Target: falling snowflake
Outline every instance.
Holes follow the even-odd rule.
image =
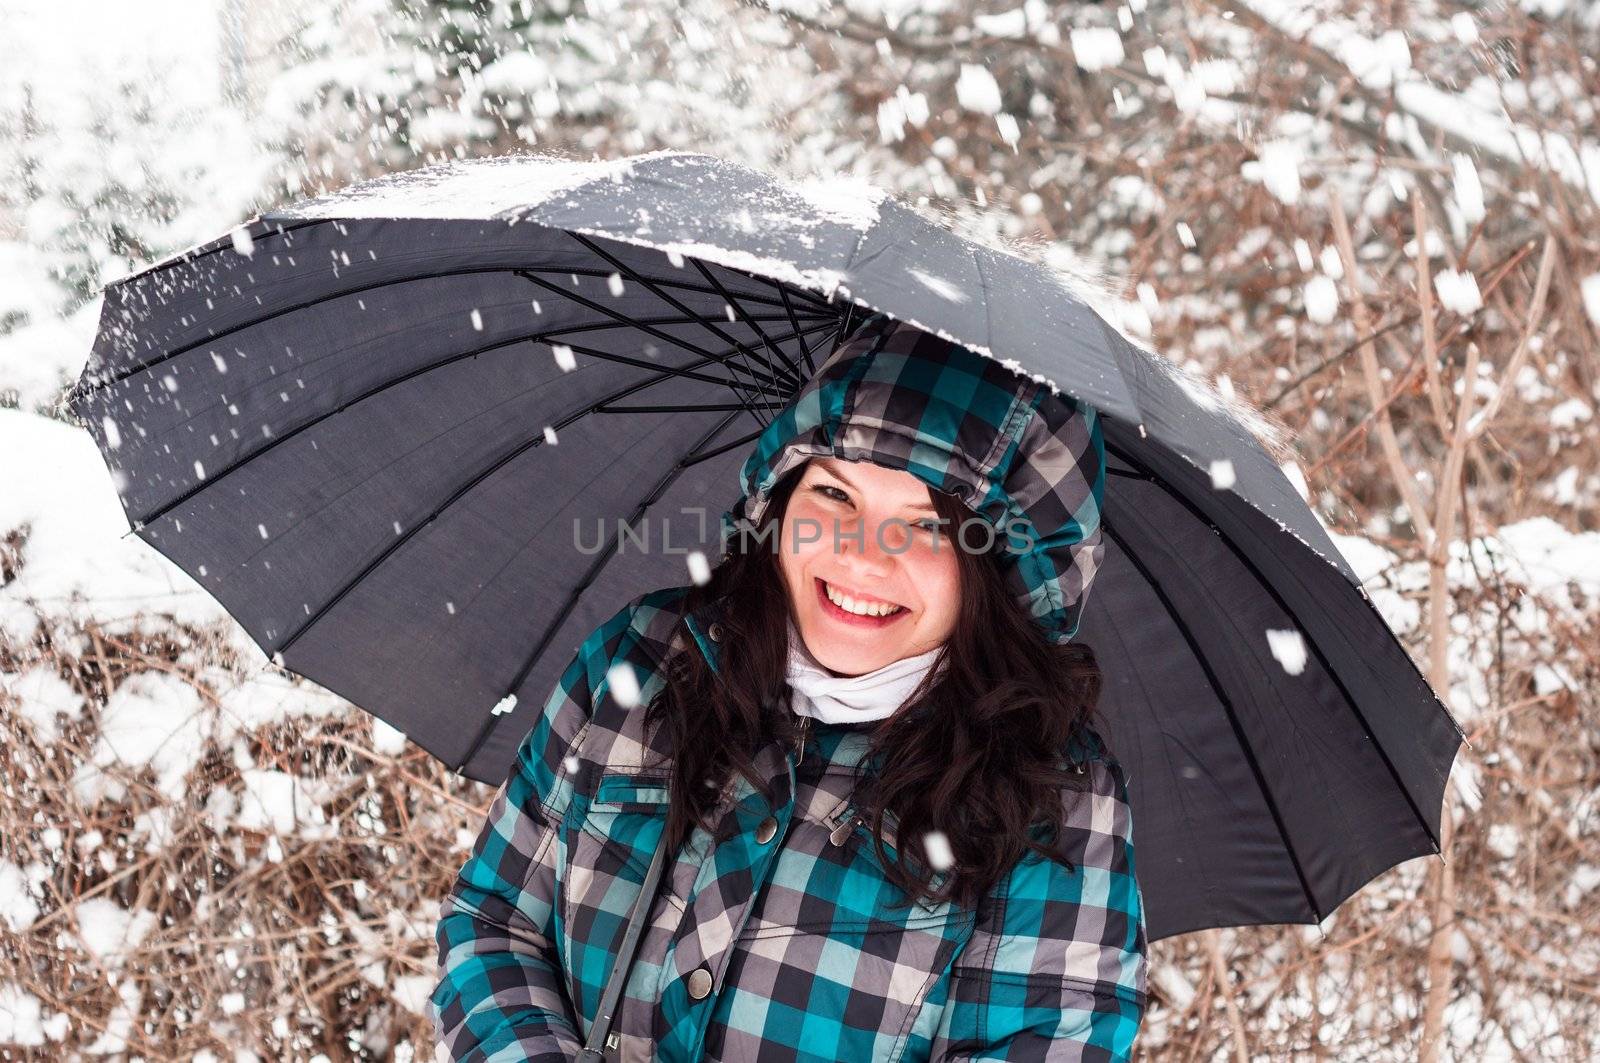
[[[1474,274],[1469,271],[1442,270],[1434,276],[1434,286],[1441,303],[1447,308],[1463,316],[1470,315],[1482,307],[1482,299]]]
[[[710,567],[705,554],[700,551],[693,551],[687,557],[687,563],[691,580],[697,585],[703,585],[710,581]]]
[[[1122,39],[1118,31],[1109,27],[1091,27],[1082,29],[1075,29],[1070,32],[1070,41],[1077,65],[1082,69],[1092,72],[1120,65],[1125,57]]]
[[[912,266],[907,269],[914,278],[936,295],[951,302],[966,302],[968,297],[961,289],[947,280],[926,272],[916,267]]]
[[[564,372],[573,370],[576,364],[574,353],[571,347],[563,344],[553,344],[551,348],[557,364]]]
[[[1017,121],[1013,115],[1002,112],[996,116],[996,125],[1001,137],[1015,152],[1020,138],[1020,131]]]
[[[1260,150],[1257,164],[1252,168],[1253,172],[1272,195],[1286,204],[1292,205],[1300,200],[1301,184],[1299,169],[1303,148],[1297,143],[1287,140],[1278,140],[1263,144]]]
[[[641,693],[637,676],[632,666],[626,663],[620,663],[610,667],[607,672],[609,688],[612,697],[622,708],[632,708],[639,704]]]
[[[1587,316],[1595,326],[1600,327],[1600,272],[1586,277],[1580,282],[1580,292]]]
[[[1316,324],[1328,324],[1335,319],[1339,304],[1337,288],[1333,280],[1324,274],[1316,274],[1305,284],[1303,296],[1307,317]]]
[[[1319,260],[1322,272],[1334,280],[1339,280],[1344,276],[1343,262],[1338,249],[1332,245],[1326,245],[1319,256]]]
[[[964,109],[978,113],[993,115],[999,113],[1001,106],[1001,94],[998,84],[990,72],[984,66],[973,64],[962,64],[956,87],[958,102]]]
[[[943,832],[935,830],[923,833],[923,844],[930,863],[934,870],[942,871],[954,866],[954,857],[947,837]]]
[[[1453,153],[1452,158],[1453,182],[1453,197],[1465,223],[1473,226],[1486,217],[1483,189],[1477,170],[1470,156],[1462,153]]]
[[[1289,675],[1300,675],[1304,670],[1308,655],[1303,637],[1297,629],[1265,629],[1270,651],[1274,657]]]
[[[1518,855],[1520,832],[1520,826],[1512,824],[1500,823],[1490,826],[1487,838],[1487,846],[1503,859],[1513,859]]]
[[[1223,459],[1212,460],[1209,469],[1213,489],[1226,489],[1232,487],[1236,480],[1234,466],[1230,459]]]

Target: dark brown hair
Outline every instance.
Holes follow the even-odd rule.
[[[878,839],[879,858],[909,899],[950,900],[972,910],[1028,851],[1067,862],[1059,851],[1067,791],[1082,790],[1084,777],[1064,767],[1068,740],[1094,711],[1102,682],[1091,647],[1075,641],[1054,646],[1012,595],[1001,570],[1007,536],[999,534],[990,553],[957,548],[961,605],[953,631],[944,645],[946,668],[935,668],[902,709],[875,726],[857,778],[856,805]],[[647,723],[663,725],[672,750],[671,803],[664,842],[675,853],[696,824],[714,831],[708,816],[735,771],[775,802],[752,763],[757,750],[775,737],[793,743],[798,718],[789,705],[786,679],[788,623],[793,614],[777,551],[783,515],[805,464],[780,479],[755,533],[731,538],[728,553],[705,584],[690,588],[686,610],[725,597],[718,674],[693,647],[668,658],[664,691],[647,707]],[[935,890],[922,836],[935,829],[944,833],[955,861],[942,888]],[[933,505],[949,530],[978,517],[954,495],[930,489]],[[887,807],[897,816],[897,861],[882,846],[882,811]],[[875,759],[883,768],[875,774],[865,770]]]

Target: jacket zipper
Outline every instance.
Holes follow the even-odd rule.
[[[829,833],[829,842],[836,846],[842,846],[856,825],[863,822],[862,817],[852,809]]]
[[[864,823],[862,816],[852,807],[847,806],[842,817],[829,832],[829,842],[836,846],[842,846],[856,825]],[[799,722],[798,733],[798,740],[796,744],[796,760],[797,764],[803,757],[806,739],[809,733],[812,717],[802,715]]]

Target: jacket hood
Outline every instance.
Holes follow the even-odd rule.
[[[741,499],[722,518],[723,542],[759,524],[777,480],[814,456],[863,461],[916,475],[933,489],[953,494],[994,527],[1013,594],[1054,643],[1065,643],[1076,634],[1083,605],[1104,552],[1101,519],[1106,456],[1098,411],[987,356],[877,312],[856,326],[760,435],[740,474]],[[978,544],[969,530],[966,542]]]

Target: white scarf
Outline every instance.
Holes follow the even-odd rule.
[[[937,646],[925,653],[895,661],[862,675],[843,677],[831,675],[806,648],[803,638],[790,619],[787,679],[793,690],[792,706],[796,714],[813,717],[826,724],[853,723],[886,718],[902,707],[908,697],[933,665],[944,646]]]

